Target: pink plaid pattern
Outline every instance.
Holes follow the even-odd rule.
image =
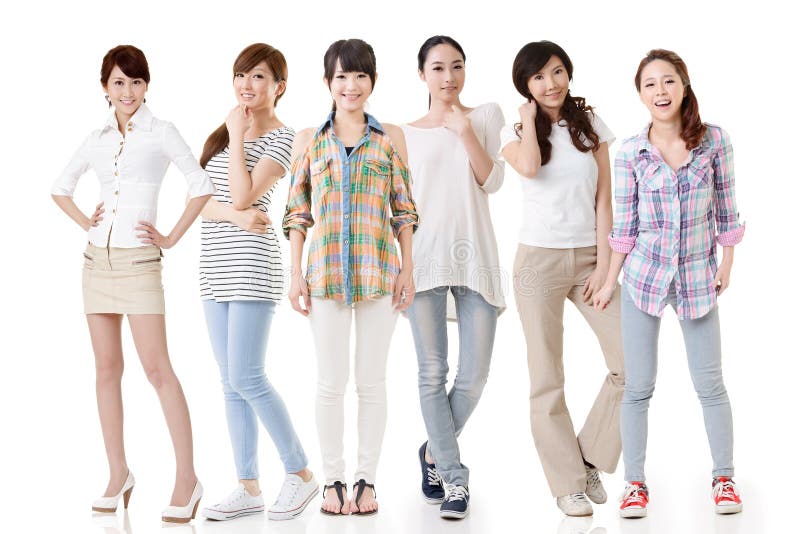
[[[734,192],[733,152],[727,132],[709,123],[701,145],[691,151],[689,161],[675,172],[663,160],[657,148],[648,141],[649,125],[638,135],[625,140],[615,160],[615,218],[609,242],[613,250],[628,254],[623,267],[623,282],[637,306],[650,315],[662,317],[670,284],[674,281],[677,295],[677,312],[680,319],[700,318],[716,306],[716,290],[712,284],[717,269],[716,245],[734,246],[742,240],[745,228],[739,221]]]

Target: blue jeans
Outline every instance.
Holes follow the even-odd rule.
[[[408,313],[418,358],[419,372],[418,382],[421,408],[428,436],[428,449],[443,480],[449,484],[468,486],[469,470],[461,464],[457,438],[479,400],[488,376],[497,319],[497,308],[487,303],[479,293],[462,286],[442,286],[416,294]],[[457,373],[450,393],[446,391],[448,367],[448,348],[446,314],[448,290],[455,298],[459,336],[459,356]]]
[[[204,300],[203,305],[213,351],[220,369],[229,432],[239,479],[258,479],[257,448],[258,435],[257,416],[267,430],[278,451],[287,473],[295,473],[307,466],[307,458],[296,434],[283,401],[266,378],[264,368],[265,354],[269,329],[275,309],[275,302],[263,300],[250,300],[223,302]]]
[[[648,407],[655,388],[657,366],[657,351],[659,330],[661,319],[650,315],[636,307],[627,289],[623,286],[621,313],[626,382],[620,413],[625,477],[627,481],[643,481],[648,429]],[[720,332],[718,312],[716,307],[707,314],[697,319],[680,320],[680,324],[683,334],[691,377],[702,407],[705,425],[713,462],[712,476],[733,476],[733,430],[731,409],[722,374]],[[672,307],[677,307],[674,284],[670,288],[667,300]]]

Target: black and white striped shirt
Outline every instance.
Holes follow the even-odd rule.
[[[283,273],[279,243],[272,226],[268,226],[266,234],[256,234],[245,231],[233,224],[225,221],[218,222],[203,219],[201,234],[200,281],[201,299],[221,302],[236,300],[268,300],[280,302],[283,292]],[[269,157],[281,165],[285,170],[289,171],[291,148],[295,133],[290,127],[283,127],[269,132],[257,140],[245,141],[245,159],[249,173],[262,157]],[[206,169],[216,189],[212,198],[218,202],[231,204],[228,176],[229,152],[227,147],[207,162]],[[254,202],[253,207],[268,213],[274,186]]]

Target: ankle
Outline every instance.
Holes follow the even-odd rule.
[[[313,474],[308,468],[304,468],[299,471],[292,473],[293,474],[299,476],[303,481],[304,482],[308,482],[313,478]]]
[[[261,492],[258,479],[241,479],[240,482],[244,487],[247,493],[252,496],[257,496],[261,494]]]

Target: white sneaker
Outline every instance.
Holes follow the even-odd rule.
[[[597,468],[585,466],[586,472],[586,485],[585,494],[590,500],[596,504],[604,504],[607,500],[607,494],[604,488]]]
[[[567,495],[557,497],[557,505],[567,516],[586,516],[594,514],[591,504],[584,493],[574,493]]]
[[[207,518],[211,520],[221,521],[233,519],[244,516],[264,512],[264,506],[263,493],[255,496],[249,494],[243,484],[240,483],[237,488],[222,501],[212,506],[203,509],[203,515]]]
[[[286,520],[291,519],[302,513],[311,500],[317,495],[319,488],[317,483],[313,476],[305,483],[300,476],[293,474],[287,474],[280,492],[275,502],[268,510],[268,518],[272,520]]]

